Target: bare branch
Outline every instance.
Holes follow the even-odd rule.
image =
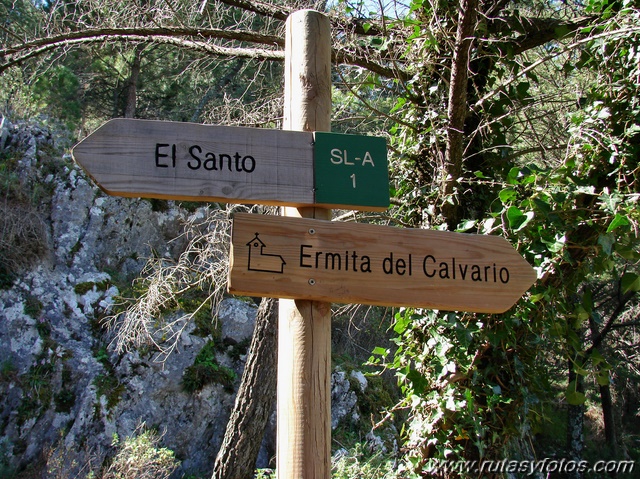
[[[502,49],[506,51],[509,44],[508,50],[514,54],[520,54],[526,51],[554,40],[560,40],[579,29],[587,26],[595,22],[600,17],[590,16],[584,16],[571,21],[554,18],[534,18],[517,16],[511,16],[492,19],[488,23],[488,30],[492,33],[506,33],[510,34],[514,32],[522,33],[517,37],[504,42]]]
[[[598,39],[609,38],[613,39],[623,37],[635,32],[640,32],[640,26],[631,26],[627,27],[605,32],[579,39],[561,48],[558,48],[548,55],[541,58],[527,67],[519,71],[518,74],[511,77],[497,88],[489,92],[476,102],[471,108],[475,111],[482,106],[486,101],[500,93],[505,91],[505,88],[514,83],[519,79],[526,75],[531,71],[543,64],[559,56],[576,49],[585,44]]]
[[[175,46],[212,55],[281,61],[285,58],[283,50],[224,46],[194,39],[220,39],[282,47],[285,41],[279,36],[239,30],[181,28],[177,27],[139,28],[130,28],[110,28],[90,29],[42,38],[0,50],[0,58],[7,57],[7,61],[0,64],[0,73],[15,65],[57,49],[78,45],[111,41],[122,42],[150,42],[175,45]],[[370,56],[361,55],[338,48],[333,52],[334,62],[358,66],[387,78],[398,78],[404,80],[409,78],[405,72],[395,67],[389,67],[372,60]]]
[[[409,76],[407,73],[394,67],[389,67],[371,60],[371,57],[362,56],[352,52],[349,52],[340,48],[334,49],[332,56],[334,63],[358,66],[387,78],[397,78],[403,80],[408,80]]]
[[[186,222],[184,235],[188,240],[188,245],[175,263],[165,258],[151,257],[140,276],[144,292],[137,298],[123,298],[124,312],[115,314],[105,319],[105,323],[116,332],[113,344],[117,352],[121,352],[144,345],[153,345],[159,352],[161,360],[165,358],[174,350],[183,331],[193,317],[204,307],[210,305],[214,317],[225,292],[228,272],[231,215],[239,206],[231,206],[225,209],[218,208],[195,214]],[[207,295],[196,310],[176,316],[162,316],[166,311],[176,307],[178,297],[189,290],[203,290]]]
[[[294,9],[281,7],[261,2],[244,0],[218,0],[222,3],[261,15],[276,19],[284,22]],[[332,18],[332,24],[337,30],[346,31],[360,35],[369,36],[375,36],[382,35],[384,30],[371,19],[353,18],[347,20],[346,18]]]
[[[219,0],[221,3],[259,14],[263,16],[267,16],[278,20],[285,21],[291,12],[291,9],[283,8],[279,8],[273,5],[257,1],[239,0]]]
[[[44,47],[50,45],[58,45],[76,40],[91,39],[99,37],[113,38],[118,37],[129,38],[133,37],[153,39],[160,37],[194,37],[198,39],[225,39],[251,43],[253,44],[276,45],[284,48],[284,39],[274,35],[268,35],[250,31],[217,29],[202,29],[173,27],[169,28],[165,27],[147,28],[126,27],[124,28],[94,28],[69,32],[53,36],[38,39],[0,50],[0,56],[5,56],[36,48]]]
[[[93,43],[103,43],[107,41],[128,42],[148,42],[168,44],[211,55],[282,61],[284,57],[284,52],[280,50],[272,50],[251,48],[227,47],[206,42],[202,42],[162,35],[153,36],[130,35],[120,33],[109,35],[103,35],[71,39],[61,38],[56,43],[45,42],[44,46],[28,49],[23,55],[15,56],[4,63],[0,63],[0,73],[27,60],[61,48]],[[4,52],[0,50],[0,58]]]
[[[627,293],[623,294],[619,297],[618,302],[604,326],[591,340],[592,344],[585,352],[585,357],[592,353],[594,349],[597,349],[614,326],[616,321],[625,310],[625,308],[630,300],[636,295],[636,291],[628,291]]]

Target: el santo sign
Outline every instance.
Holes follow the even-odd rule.
[[[389,187],[386,143],[385,138],[315,132],[303,132],[131,119],[113,119],[103,125],[73,148],[73,157],[106,193],[119,196],[234,203],[254,203],[293,206],[318,206],[377,211],[389,207]]]

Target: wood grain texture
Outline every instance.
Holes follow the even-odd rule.
[[[331,304],[324,302],[280,299],[279,304],[277,420],[277,474],[279,479],[329,479],[331,475],[331,407],[330,385],[331,365]],[[284,118],[283,129],[302,131],[330,131],[331,111],[331,31],[329,18],[316,11],[304,10],[292,13],[286,21]],[[286,216],[331,219],[331,210],[313,207],[300,209],[285,207],[282,213]]]
[[[237,203],[256,203],[274,205],[309,205],[314,203],[313,180],[313,133],[262,129],[205,125],[189,123],[128,119],[115,119],[109,121],[73,148],[73,157],[106,193],[118,196]]]
[[[536,273],[531,267],[503,237],[476,235],[417,229],[406,229],[368,224],[329,222],[314,219],[270,217],[258,215],[238,214],[234,219],[232,238],[232,256],[229,289],[233,294],[242,294],[390,306],[411,306],[433,309],[493,313],[499,313],[509,309],[536,280]],[[247,245],[257,234],[264,246],[263,254],[277,254],[286,262],[281,273],[257,272],[248,269],[249,249]]]

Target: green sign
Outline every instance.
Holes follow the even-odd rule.
[[[386,138],[319,132],[315,132],[314,161],[315,189],[315,200],[317,204],[342,204],[356,207],[365,205],[383,210],[389,207],[389,182],[386,143]]]

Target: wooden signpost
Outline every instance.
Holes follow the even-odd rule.
[[[73,148],[73,157],[106,193],[119,196],[200,201],[296,206],[321,206],[376,211],[385,210],[389,205],[389,188],[386,145],[385,138],[319,132],[275,130],[134,119],[114,119],[107,122]]]
[[[278,333],[277,430],[276,468],[279,479],[330,479],[331,472],[331,304],[327,302],[281,299],[279,303]],[[331,25],[328,17],[316,11],[302,10],[289,15],[286,24],[284,81],[284,129],[306,131],[330,131],[332,102],[331,97]],[[325,208],[301,208],[283,207],[283,216],[312,218],[330,220],[333,212]],[[341,176],[353,174],[343,169],[345,164],[337,164]]]
[[[414,229],[404,229],[370,224],[346,223],[245,214],[236,214],[233,224],[229,291],[236,294],[319,300],[331,302],[395,306],[406,306],[487,313],[501,313],[510,308],[535,281],[537,274],[503,237]]]
[[[279,302],[278,349],[278,420],[277,469],[279,479],[328,479],[331,474],[331,412],[330,408],[331,344],[331,302],[415,307],[495,313],[506,311],[535,282],[535,272],[503,238],[330,221],[332,207],[366,210],[385,210],[390,203],[385,139],[329,133],[331,113],[331,51],[329,18],[313,10],[293,12],[286,24],[284,131],[125,119],[111,120],[73,148],[74,158],[106,193],[119,196],[201,201],[282,205],[282,217],[240,214],[234,218],[229,286],[230,293],[285,298]]]

